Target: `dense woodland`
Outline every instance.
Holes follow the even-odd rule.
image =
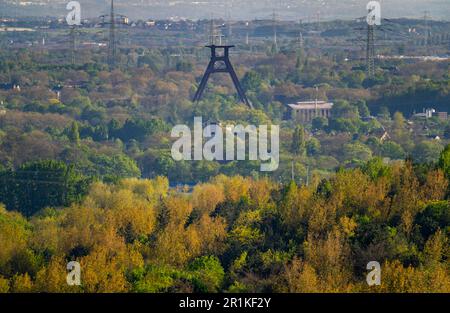
[[[450,138],[450,126],[448,121],[433,119],[408,121],[412,114],[428,107],[444,111],[449,109],[450,78],[448,62],[420,62],[400,64],[398,74],[380,69],[375,78],[367,78],[363,71],[353,70],[351,64],[323,56],[319,59],[301,52],[252,57],[244,55],[236,61],[236,66],[243,85],[257,110],[252,110],[236,103],[231,80],[227,77],[216,76],[204,101],[192,104],[191,99],[205,66],[206,58],[175,60],[165,58],[169,51],[155,49],[142,52],[144,56],[136,56],[133,64],[109,71],[100,53],[81,51],[79,56],[87,61],[85,65],[50,65],[61,56],[57,51],[45,52],[15,51],[0,55],[1,80],[7,85],[19,85],[20,91],[9,89],[0,91],[0,100],[7,112],[0,115],[0,166],[6,169],[16,169],[26,163],[41,160],[59,160],[72,165],[81,173],[110,181],[117,177],[139,177],[150,178],[160,175],[169,175],[170,184],[194,184],[199,181],[205,181],[219,174],[232,175],[257,176],[259,164],[245,162],[220,164],[216,162],[174,162],[170,155],[171,140],[170,131],[175,124],[192,124],[194,116],[202,116],[204,121],[216,121],[256,125],[273,123],[281,125],[281,164],[279,170],[272,174],[272,179],[286,182],[291,178],[291,161],[295,163],[295,175],[300,182],[308,180],[312,172],[317,171],[325,175],[333,173],[337,167],[357,167],[375,155],[397,161],[409,156],[417,162],[430,162],[436,159]],[[298,125],[290,120],[286,103],[316,98],[315,86],[319,86],[318,98],[335,102],[333,118],[327,120],[316,118],[311,125]],[[299,149],[291,147],[293,137],[301,141],[295,144]],[[389,135],[389,140],[381,140],[385,129]],[[120,57],[133,60],[133,54],[124,54]],[[294,130],[301,135],[294,137]]]
[[[73,65],[68,49],[47,49],[34,44],[40,34],[17,34],[18,41],[32,42],[31,48],[12,48],[4,45],[8,34],[0,34],[0,183],[0,278],[0,292],[403,292],[450,292],[449,237],[450,121],[436,118],[412,118],[413,113],[426,108],[450,111],[450,70],[448,61],[378,60],[375,77],[368,77],[353,51],[317,49],[320,38],[305,36],[305,45],[300,47],[285,38],[279,50],[265,42],[252,48],[241,48],[231,56],[244,88],[256,109],[252,110],[236,102],[231,80],[218,76],[213,79],[203,101],[194,104],[191,100],[208,60],[204,50],[195,46],[185,48],[182,52],[174,48],[120,47],[116,67],[106,66],[106,50],[79,48]],[[170,131],[175,124],[192,124],[195,116],[202,116],[205,121],[248,125],[280,124],[280,168],[273,173],[261,174],[258,162],[176,162],[172,159]],[[317,118],[307,125],[291,120],[287,104],[316,98],[335,102],[331,119]],[[72,260],[80,261],[82,269],[82,287],[71,287],[66,284],[66,263]],[[382,263],[382,286],[369,288],[365,282],[369,260]],[[345,34],[328,34],[332,41]],[[50,33],[48,41],[61,35]]]
[[[65,208],[47,208],[28,218],[19,213],[0,209],[0,291],[23,292],[337,292],[450,292],[449,243],[450,205],[449,201],[450,145],[433,167],[424,167],[407,161],[386,165],[379,159],[372,159],[361,168],[339,171],[329,179],[314,179],[309,186],[281,185],[269,180],[220,175],[208,182],[195,186],[192,193],[170,190],[167,178],[161,177],[150,180],[124,179],[114,184],[96,182],[91,185],[82,201]],[[382,264],[382,286],[367,287],[365,265],[374,259]],[[66,263],[70,260],[79,260],[82,270],[82,286],[66,286]]]

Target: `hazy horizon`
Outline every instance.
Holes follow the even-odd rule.
[[[269,19],[275,11],[277,19],[284,20],[322,21],[340,19],[354,19],[365,15],[367,0],[252,0],[242,1],[230,0],[226,1],[208,0],[197,1],[191,0],[115,0],[117,12],[128,16],[133,19],[167,19],[171,18],[190,19],[221,18],[235,20]],[[448,0],[381,0],[382,13],[385,18],[423,18],[426,10],[429,18],[436,20],[450,20],[450,5]],[[66,14],[65,5],[70,1],[56,0],[30,0],[17,7],[10,4],[17,1],[0,1],[2,16],[12,15],[23,16],[62,16]],[[108,12],[110,0],[80,0],[84,18],[91,18]]]

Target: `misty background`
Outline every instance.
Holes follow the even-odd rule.
[[[271,19],[275,12],[277,20],[286,20],[312,22],[339,19],[351,19],[361,17],[366,14],[366,5],[369,0],[225,0],[221,1],[215,0],[115,0],[116,11],[133,19],[208,19],[212,17],[233,20]],[[382,7],[382,13],[385,18],[395,18],[399,17],[414,18],[422,18],[427,14],[428,18],[436,20],[450,20],[450,0],[380,0]],[[67,14],[65,7],[69,0],[30,0],[26,1],[10,0],[1,0],[0,5],[0,16],[43,16],[62,17]],[[91,18],[109,12],[110,0],[81,0],[83,18]]]

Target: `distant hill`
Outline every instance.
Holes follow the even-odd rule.
[[[192,0],[167,1],[155,0],[116,0],[117,10],[121,13],[128,15],[132,18],[140,19],[153,18],[189,18],[193,19],[204,18],[210,18],[212,13],[214,17],[248,20],[259,18],[267,18],[275,11],[279,19],[288,20],[301,20],[308,21],[343,19],[351,19],[365,15],[365,6],[369,0],[268,0],[264,1],[258,0],[248,0],[244,1],[230,0],[221,1],[213,0],[196,1]],[[382,0],[382,14],[387,18],[399,17],[420,18],[424,16],[426,10],[431,18],[441,20],[450,20],[450,5],[448,0]],[[65,6],[70,0],[30,0],[19,6],[13,6],[11,1],[1,0],[0,5],[0,15],[39,16],[62,16],[66,13]],[[108,12],[110,0],[80,0],[85,17],[92,17]]]

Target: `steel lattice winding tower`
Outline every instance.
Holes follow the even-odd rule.
[[[239,96],[240,100],[248,106],[253,109],[253,106],[246,96],[245,92],[241,85],[232,65],[229,59],[229,49],[235,47],[232,45],[215,45],[213,44],[206,47],[211,49],[211,59],[195,95],[193,101],[198,101],[200,100],[205,89],[209,78],[211,74],[216,73],[229,73]],[[216,49],[223,50],[223,54],[218,54]]]

